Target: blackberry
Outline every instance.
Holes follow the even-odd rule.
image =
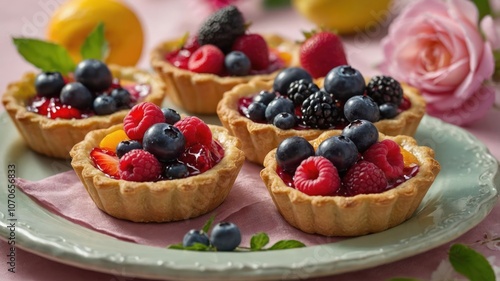
[[[301,108],[302,118],[304,125],[314,128],[325,129],[335,126],[341,115],[340,107],[337,107],[336,102],[333,98],[332,95],[322,90],[321,90],[307,97],[303,103]]]
[[[198,32],[198,43],[201,45],[211,44],[216,46],[226,54],[230,51],[233,44],[237,37],[242,36],[245,32],[245,24],[243,16],[239,10],[234,6],[227,6],[212,14],[201,26]]]
[[[320,90],[318,86],[312,82],[309,81],[304,79],[300,79],[302,80],[298,80],[291,83],[286,94],[287,95],[289,99],[293,101],[295,106],[301,106],[304,100],[311,95]]]
[[[392,103],[398,106],[401,104],[403,96],[403,90],[399,82],[393,78],[389,76],[379,75],[381,76],[375,76],[369,81],[367,85],[366,90],[367,95],[371,97],[379,106],[386,103]]]

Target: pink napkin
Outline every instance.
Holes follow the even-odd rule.
[[[74,171],[68,171],[34,182],[23,179],[18,179],[18,188],[27,194],[38,203],[50,211],[84,227],[127,241],[147,245],[163,247],[181,242],[185,233],[191,229],[200,229],[211,215],[215,215],[215,222],[226,221],[232,222],[238,225],[242,233],[242,246],[249,246],[249,242],[252,235],[258,232],[266,232],[270,237],[270,245],[274,242],[284,239],[297,239],[308,245],[314,245],[338,241],[340,238],[331,238],[315,235],[306,234],[289,225],[278,212],[259,174],[262,167],[246,162],[243,167],[230,193],[223,204],[210,213],[196,218],[178,222],[160,223],[136,223],[114,218],[98,209],[88,194]]]

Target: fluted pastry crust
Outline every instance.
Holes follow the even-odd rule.
[[[279,71],[268,74],[243,76],[239,77],[221,76],[205,73],[196,73],[186,70],[177,67],[165,60],[165,55],[170,52],[176,50],[179,46],[179,40],[165,41],[155,47],[151,53],[150,61],[153,68],[163,80],[167,87],[168,96],[173,103],[189,113],[194,114],[215,114],[217,105],[225,92],[230,90],[235,86],[249,81],[255,79],[263,81],[273,80]],[[268,35],[264,37],[269,46],[287,52],[291,53],[291,60],[289,66],[294,65],[298,65],[298,44],[287,40],[277,35]]]
[[[352,197],[330,196],[310,196],[286,185],[276,172],[277,166],[275,155],[276,149],[272,150],[266,157],[264,161],[264,168],[260,174],[278,210],[285,220],[293,226],[307,233],[315,233],[327,236],[356,236],[379,232],[400,224],[412,216],[440,171],[440,165],[434,158],[434,152],[430,147],[418,146],[416,141],[412,137],[406,136],[391,137],[380,134],[379,140],[386,139],[392,139],[405,149],[415,155],[419,162],[419,170],[415,176],[394,188],[379,194],[360,194]],[[311,142],[315,148],[325,139],[338,133],[331,131],[324,133]]]
[[[316,129],[300,130],[291,129],[289,130],[282,130],[271,124],[256,123],[241,115],[238,110],[238,102],[240,98],[252,96],[263,90],[267,90],[272,89],[273,81],[255,81],[240,85],[225,93],[217,108],[217,114],[223,126],[229,130],[231,134],[239,138],[242,142],[242,148],[248,160],[255,163],[262,164],[265,156],[268,152],[277,147],[280,142],[286,138],[293,136],[301,136],[308,140],[316,138],[325,131]],[[424,100],[416,89],[405,84],[402,84],[405,96],[409,98],[411,102],[411,107],[392,119],[385,119],[374,123],[379,131],[387,135],[406,135],[413,136],[425,112],[425,104]],[[323,81],[319,81],[319,86]]]
[[[122,110],[109,115],[101,116],[94,116],[82,119],[51,119],[39,114],[28,111],[26,102],[36,94],[34,83],[36,74],[31,72],[23,75],[20,81],[15,82],[8,85],[6,93],[2,96],[2,102],[5,108],[24,140],[31,149],[41,154],[51,157],[65,159],[70,159],[69,151],[75,144],[84,139],[85,135],[89,132],[96,129],[107,128],[112,125],[121,123],[129,110]],[[157,76],[141,70],[131,67],[123,67],[110,65],[109,67],[114,77],[121,79],[125,79],[139,83],[147,83],[151,85],[151,92],[145,97],[144,101],[148,101],[156,104],[161,105],[163,101],[165,91],[163,82]]]
[[[245,160],[243,153],[240,149],[241,145],[238,139],[228,134],[227,130],[219,126],[209,125],[214,138],[224,147],[224,156],[219,163],[204,173],[186,178],[173,180],[165,180],[154,182],[136,182],[113,179],[94,167],[89,155],[91,150],[96,147],[105,135],[123,127],[120,123],[107,129],[96,130],[88,134],[83,141],[74,146],[70,153],[72,157],[71,164],[97,207],[111,216],[136,222],[165,222],[182,220],[202,215],[214,209],[222,203],[228,195]]]

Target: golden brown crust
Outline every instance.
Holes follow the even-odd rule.
[[[412,216],[414,212],[421,202],[440,170],[440,165],[434,158],[434,151],[427,147],[417,145],[416,141],[412,137],[406,136],[391,137],[380,134],[380,139],[390,138],[417,157],[419,164],[419,171],[414,177],[394,188],[385,192],[377,194],[362,194],[351,197],[331,196],[309,196],[293,188],[286,186],[276,172],[277,164],[275,158],[276,149],[272,150],[266,157],[264,161],[264,168],[260,174],[278,210],[286,221],[296,228],[308,233],[315,233],[327,236],[357,236],[382,231],[400,224]],[[337,134],[333,132],[326,132],[311,142],[316,149],[323,139]]]
[[[83,141],[74,146],[70,153],[72,157],[71,164],[91,197],[99,209],[114,217],[137,222],[161,222],[176,221],[195,217],[206,213],[214,209],[224,201],[230,191],[245,160],[243,153],[240,149],[241,145],[238,139],[229,135],[226,129],[219,126],[209,125],[213,135],[224,148],[224,156],[218,164],[202,174],[182,179],[153,182],[135,182],[112,179],[94,167],[89,155],[90,151],[99,144],[100,140],[106,135],[122,127],[122,123],[106,129],[96,130],[88,134]]]
[[[179,47],[179,39],[175,40],[163,42],[153,49],[150,60],[153,68],[163,80],[167,87],[168,94],[173,103],[190,113],[203,114],[214,114],[218,103],[225,92],[231,90],[234,86],[248,82],[253,79],[268,81],[273,79],[277,75],[278,71],[269,74],[237,77],[222,77],[217,75],[204,73],[196,73],[176,67],[165,60],[165,55]],[[270,47],[280,49],[292,53],[292,59],[289,65],[298,65],[298,59],[297,53],[298,44],[287,41],[282,37],[275,35],[264,36]]]
[[[255,163],[262,164],[267,153],[274,148],[276,148],[281,141],[288,137],[295,136],[301,136],[308,140],[311,140],[318,137],[325,130],[282,130],[272,125],[268,124],[255,123],[238,112],[238,102],[240,98],[252,96],[263,90],[268,90],[272,88],[272,81],[256,81],[254,80],[249,83],[240,85],[225,93],[217,108],[217,114],[223,126],[229,130],[231,134],[237,137],[242,141],[243,149],[248,160]],[[425,112],[425,102],[416,89],[402,84],[405,94],[410,100],[412,105],[411,108],[399,114],[396,118],[388,120],[382,120],[374,123],[380,132],[389,135],[406,135],[413,136]],[[321,85],[321,81],[317,84]]]
[[[66,159],[70,159],[69,152],[76,143],[82,140],[88,132],[97,129],[106,128],[112,125],[121,123],[128,110],[122,110],[113,114],[104,116],[95,116],[83,119],[51,119],[41,115],[31,112],[26,109],[26,104],[27,100],[35,95],[34,82],[36,75],[35,73],[27,73],[18,81],[10,84],[2,98],[3,105],[19,131],[23,138],[31,149],[41,154],[51,157]],[[129,80],[141,83],[149,83],[151,86],[151,92],[144,100],[160,105],[163,101],[165,92],[164,85],[158,77],[132,67],[122,67],[110,65],[109,67],[115,77]]]

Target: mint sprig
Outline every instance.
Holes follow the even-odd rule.
[[[64,75],[74,70],[76,66],[69,53],[65,48],[57,44],[37,39],[29,38],[13,38],[13,42],[17,49],[24,59],[36,67],[46,72],[55,72],[57,71]]]
[[[92,59],[103,60],[107,57],[108,53],[108,42],[106,42],[104,25],[101,21],[92,31],[86,38],[84,42],[81,47],[80,52],[82,59]]]
[[[270,240],[268,234],[264,232],[260,232],[255,234],[251,237],[250,243],[250,247],[243,247],[241,246],[236,248],[235,251],[241,252],[256,251],[279,250],[298,248],[305,247],[305,244],[299,241],[295,240],[282,240],[278,241],[270,247],[265,248],[268,244]],[[175,244],[170,245],[166,248],[171,249],[180,250],[203,251],[217,251],[217,249],[211,245],[209,246],[199,243],[195,243],[191,246],[185,248],[182,243],[183,242]],[[201,230],[208,234],[215,219],[215,216],[211,216],[204,225]]]
[[[13,37],[12,40],[19,54],[27,61],[44,72],[59,72],[63,75],[73,72],[76,67],[76,64],[66,48],[58,44],[34,38]],[[104,35],[104,26],[101,22],[86,38],[80,49],[81,54],[83,59],[92,59],[104,60],[108,52],[108,44]]]
[[[471,281],[495,281],[496,279],[493,269],[485,257],[479,253],[467,246],[462,244],[455,244],[450,247],[449,253],[449,260],[455,270],[466,277]]]

